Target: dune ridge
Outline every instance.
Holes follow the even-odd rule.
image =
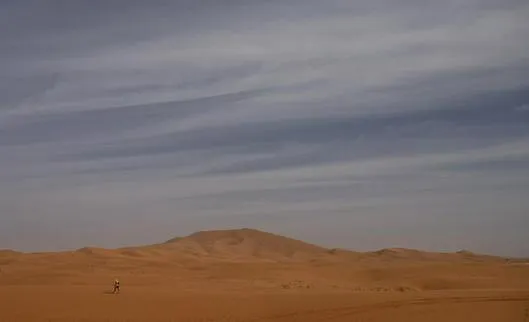
[[[254,229],[243,229],[200,231],[187,236],[173,238],[158,244],[110,249],[94,247],[85,247],[72,251],[37,253],[23,253],[3,250],[0,254],[0,284],[86,284],[92,281],[103,283],[113,276],[119,276],[133,284],[164,284],[195,285],[207,279],[209,287],[251,287],[259,289],[307,290],[316,289],[368,291],[408,291],[451,289],[514,288],[529,288],[529,265],[521,265],[529,261],[477,254],[467,251],[440,253],[400,248],[390,248],[369,252],[356,252],[344,249],[327,248],[295,239]]]
[[[362,256],[374,256],[398,258],[430,259],[439,258],[472,258],[486,260],[513,261],[529,261],[529,258],[516,258],[476,253],[468,250],[461,250],[453,252],[437,252],[404,248],[385,248],[373,251],[359,252],[344,248],[328,248],[304,241],[252,228],[243,228],[241,229],[207,230],[195,232],[183,237],[174,237],[160,243],[149,245],[131,246],[116,248],[109,248],[86,246],[73,251],[89,255],[131,254],[135,252],[144,252],[150,250],[170,250],[177,252],[193,249],[204,255],[214,255],[218,253],[233,253],[230,255],[250,254],[256,257],[273,257],[278,255],[287,258],[299,253],[311,254],[316,256],[324,254],[342,254]],[[0,256],[36,255],[49,254],[68,254],[72,251],[42,252],[25,252],[8,249],[0,249]]]

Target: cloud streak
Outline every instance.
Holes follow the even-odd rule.
[[[99,242],[102,247],[151,242],[199,229],[251,226],[331,245],[362,249],[396,246],[449,250],[465,248],[486,252],[520,255],[529,254],[522,232],[529,204],[523,197],[529,190],[529,78],[529,27],[526,22],[529,6],[523,1],[452,1],[448,2],[384,1],[369,2],[333,0],[323,3],[315,1],[223,2],[95,2],[91,4],[29,1],[5,2],[1,6],[0,86],[0,248],[35,249],[71,248]],[[33,238],[20,240],[21,232],[33,233]]]

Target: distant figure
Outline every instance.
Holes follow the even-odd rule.
[[[115,294],[120,292],[120,283],[118,279],[116,279],[114,280],[113,289],[113,293]]]

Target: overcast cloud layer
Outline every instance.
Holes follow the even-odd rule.
[[[0,247],[34,251],[68,249],[90,245],[108,247],[156,242],[204,229],[251,227],[291,236],[326,246],[370,250],[386,247],[406,247],[446,251],[462,249],[506,255],[529,256],[529,2],[520,0],[384,1],[316,0],[290,1],[50,1],[1,1],[0,15]]]

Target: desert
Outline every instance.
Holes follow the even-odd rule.
[[[65,321],[277,321],[527,321],[529,305],[529,260],[476,254],[469,251],[438,253],[409,249],[391,248],[370,252],[357,252],[345,249],[330,249],[302,241],[254,229],[239,229],[202,231],[154,245],[109,249],[87,247],[71,251],[31,253],[22,253],[6,250],[0,252],[0,321]],[[119,294],[112,294],[112,281],[118,278],[122,286]]]
[[[429,1],[391,0],[106,0],[84,1],[50,0],[0,0],[0,322],[529,322],[529,0],[473,0]]]

